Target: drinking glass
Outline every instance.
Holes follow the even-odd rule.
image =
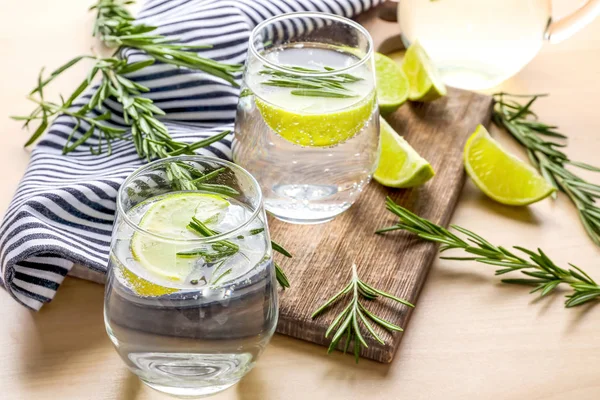
[[[117,351],[130,370],[150,387],[176,396],[204,396],[223,390],[238,382],[252,367],[274,333],[278,316],[278,303],[272,253],[260,187],[254,178],[245,170],[229,162],[210,157],[182,156],[150,163],[131,174],[119,190],[117,201],[117,217],[114,225],[105,297],[104,315],[107,332]],[[203,236],[185,227],[193,217],[212,230],[211,235]],[[195,179],[199,180],[182,182],[182,171]],[[199,190],[189,190],[192,183]]]
[[[557,21],[552,21],[552,0],[441,0],[437,1],[423,0],[399,0],[398,9],[398,17],[403,41],[406,47],[418,40],[439,70],[443,80],[449,85],[466,89],[487,89],[495,86],[517,73],[537,54],[545,40],[555,43],[562,41],[592,21],[600,12],[600,0],[579,1],[580,7],[571,14]]]
[[[265,209],[276,217],[287,222],[308,224],[328,221],[349,208],[369,182],[377,166],[379,151],[379,113],[375,95],[375,83],[372,39],[364,28],[352,20],[325,13],[291,13],[271,18],[258,25],[251,34],[248,57],[245,67],[241,95],[238,103],[233,146],[233,160],[252,173],[260,183],[265,197]]]

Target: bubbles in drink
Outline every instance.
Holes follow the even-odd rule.
[[[251,368],[275,329],[277,313],[276,289],[269,243],[262,212],[257,215],[245,205],[230,198],[193,192],[182,192],[153,197],[131,209],[128,215],[130,221],[142,229],[135,231],[121,219],[116,222],[105,301],[105,319],[108,332],[119,354],[132,370],[149,385],[160,390],[183,395],[208,393],[233,385]],[[196,217],[217,234],[225,233],[247,224],[225,239],[192,243],[188,239],[201,239],[201,235],[186,228],[192,217]],[[161,239],[142,230],[177,240]]]
[[[288,221],[309,223],[326,221],[347,209],[354,202],[361,190],[369,181],[378,161],[379,116],[374,95],[375,84],[370,62],[360,63],[360,59],[353,49],[332,46],[316,43],[296,43],[270,49],[263,57],[276,65],[278,70],[257,59],[250,59],[243,84],[250,94],[238,102],[233,150],[234,160],[254,175],[263,189],[266,209],[278,218]],[[294,94],[297,88],[291,87],[299,81],[307,86],[322,81],[308,74],[289,77],[284,72],[295,68],[296,72],[306,69],[324,72],[346,68],[342,73],[353,77],[351,81],[343,83],[340,90],[341,73],[324,76],[330,80],[326,89],[338,94],[342,92],[342,97],[311,96]]]

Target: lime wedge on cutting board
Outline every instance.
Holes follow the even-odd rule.
[[[377,99],[381,114],[386,115],[395,111],[407,100],[409,91],[409,85],[408,80],[400,65],[390,58],[380,53],[375,53],[375,66],[377,86]]]
[[[552,194],[555,190],[534,168],[503,149],[489,134],[483,125],[479,125],[467,142],[464,149],[464,162],[466,171],[478,188],[491,198],[503,204],[520,206],[532,204],[545,198]]]
[[[381,151],[379,165],[374,175],[374,179],[381,184],[385,186],[399,188],[407,188],[421,185],[433,177],[435,173],[431,165],[414,150],[406,140],[396,133],[390,125],[382,118],[380,118]]]
[[[431,101],[441,97],[447,94],[447,90],[441,79],[437,70],[417,40],[407,50],[403,61],[402,68],[408,79],[410,87],[408,98],[409,100],[422,102]]]

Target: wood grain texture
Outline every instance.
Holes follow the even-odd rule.
[[[405,137],[422,156],[429,160],[437,174],[433,179],[423,186],[409,190],[388,189],[374,182],[368,185],[355,204],[346,212],[331,222],[319,225],[291,225],[272,219],[270,225],[272,236],[293,252],[295,258],[281,262],[292,283],[292,288],[282,293],[278,332],[323,345],[328,345],[329,341],[323,335],[331,322],[347,302],[341,301],[327,313],[312,321],[309,315],[349,281],[352,263],[356,263],[362,279],[380,289],[399,296],[415,303],[437,249],[436,245],[418,240],[401,232],[380,236],[373,233],[379,228],[395,223],[395,217],[384,208],[385,197],[389,196],[402,205],[439,224],[447,225],[454,209],[464,182],[462,151],[465,141],[479,123],[489,124],[493,100],[488,96],[451,88],[447,96],[431,103],[408,103],[387,119],[394,129]],[[401,339],[401,333],[389,333],[379,328],[386,343],[382,345],[367,336],[368,349],[363,349],[361,355],[381,362],[391,362]],[[366,302],[368,309],[398,325],[406,328],[411,308],[386,300]]]

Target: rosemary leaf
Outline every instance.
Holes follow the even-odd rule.
[[[274,77],[260,83],[263,85],[268,86],[292,88],[291,95],[302,96],[333,98],[348,98],[357,97],[357,95],[351,92],[344,84],[356,82],[363,79],[349,74],[343,74],[328,76],[321,76],[299,75],[300,72],[305,74],[330,72],[335,70],[329,67],[324,67],[324,71],[294,66],[282,67],[291,71],[285,72],[266,67],[259,72],[260,75],[266,75]]]
[[[317,89],[300,89],[296,90],[292,90],[291,93],[292,95],[301,96],[317,97],[340,98],[347,98],[358,97],[355,95],[351,95],[334,91],[335,90]]]

